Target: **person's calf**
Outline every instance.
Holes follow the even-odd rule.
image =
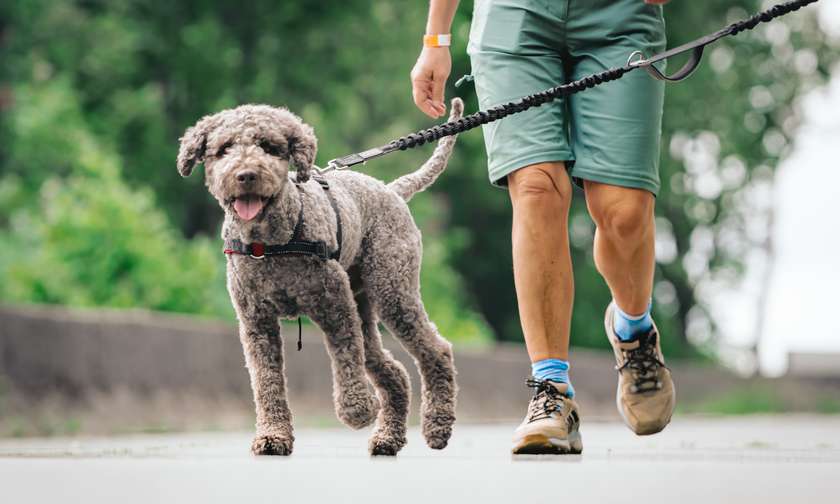
[[[618,306],[628,314],[642,314],[647,308],[651,297],[655,260],[654,196],[643,190],[601,184],[587,181],[585,185],[588,209],[597,226],[594,247],[594,257],[597,268],[606,281]]]
[[[572,268],[569,251],[567,221],[571,195],[571,184],[563,163],[543,163],[525,167],[508,176],[510,195],[514,210],[512,235],[514,276],[519,312],[524,336],[531,359],[535,361],[551,357],[564,358],[568,355],[568,338],[573,292]]]

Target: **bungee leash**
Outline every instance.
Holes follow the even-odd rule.
[[[819,0],[793,0],[773,6],[769,9],[691,42],[646,58],[640,50],[631,54],[626,65],[605,70],[566,84],[561,85],[485,110],[479,111],[467,116],[413,133],[392,141],[385,145],[331,160],[319,172],[324,173],[329,171],[345,169],[394,152],[420,146],[447,136],[455,135],[503,118],[585,90],[620,78],[630,71],[641,68],[646,71],[654,78],[668,82],[679,82],[689,77],[700,64],[705,47],[727,36],[734,36],[744,31],[751,30],[757,26],[800,9]],[[654,64],[680,54],[690,52],[689,59],[681,69],[670,75],[663,74]]]

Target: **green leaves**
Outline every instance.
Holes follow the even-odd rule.
[[[272,0],[233,3],[208,0],[76,2],[33,0],[0,4],[0,241],[0,299],[22,302],[52,302],[86,306],[136,306],[230,317],[217,236],[221,213],[204,188],[200,174],[184,180],[177,175],[174,163],[179,136],[197,119],[218,109],[248,102],[287,106],[313,125],[319,138],[319,162],[368,148],[431,124],[412,104],[408,75],[420,49],[427,4],[423,2],[279,2]],[[685,83],[668,86],[663,134],[662,189],[657,204],[664,254],[658,266],[654,309],[669,354],[693,352],[685,337],[688,326],[711,328],[704,311],[709,282],[738,278],[748,249],[765,247],[753,217],[769,210],[756,204],[778,161],[788,153],[798,119],[796,97],[822,83],[838,56],[837,45],[816,26],[814,9],[807,9],[709,48],[703,66]],[[423,294],[432,316],[448,338],[483,342],[492,337],[521,341],[510,259],[510,205],[506,192],[489,187],[480,132],[462,134],[449,168],[432,189],[411,202],[424,236]],[[574,345],[606,346],[599,327],[610,294],[594,267],[591,254],[591,225],[580,191],[576,193],[571,218],[577,295],[572,330]],[[671,2],[665,9],[670,48],[752,13],[767,2],[710,0],[706,2]],[[470,69],[465,51],[471,19],[471,3],[462,3],[453,25],[453,71],[446,97],[456,94],[451,84]],[[393,155],[359,168],[386,181],[418,167],[431,152],[430,147]],[[467,111],[477,110],[469,85],[457,91],[467,98]]]

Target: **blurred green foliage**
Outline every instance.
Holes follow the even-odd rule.
[[[425,20],[425,2],[360,1],[282,2],[259,0],[250,2],[119,0],[11,0],[0,4],[0,238],[0,299],[7,301],[141,307],[231,318],[218,240],[221,213],[204,189],[200,173],[182,181],[173,166],[179,135],[202,115],[249,101],[288,106],[316,128],[320,146],[319,162],[378,144],[430,124],[411,104],[408,74],[416,56]],[[769,211],[751,205],[750,193],[769,180],[796,127],[795,97],[823,81],[836,57],[831,41],[817,27],[810,11],[717,45],[696,77],[668,89],[663,140],[662,191],[658,203],[660,253],[654,307],[668,353],[692,354],[686,334],[702,345],[714,331],[703,305],[709,282],[738,280],[746,250],[766,248],[766,238],[745,233],[747,216]],[[445,336],[456,341],[521,340],[512,279],[509,238],[510,209],[506,193],[488,186],[480,132],[463,134],[450,167],[433,189],[413,200],[412,209],[425,235],[423,293],[428,309]],[[581,197],[576,198],[570,221],[577,287],[572,342],[584,346],[604,346],[599,322],[610,294],[594,269],[590,244],[594,229]],[[754,0],[691,2],[677,0],[665,8],[670,46],[685,42],[759,8]],[[429,152],[428,148],[394,155],[359,168],[387,181],[420,165]],[[465,52],[472,2],[463,2],[453,28],[454,78],[470,70]],[[461,90],[471,111],[476,104],[471,92]]]
[[[71,89],[63,79],[57,79],[29,87],[19,86],[15,92],[16,105],[8,118],[21,150],[13,149],[9,162],[41,171],[23,171],[5,176],[0,182],[0,206],[10,218],[0,233],[3,242],[15,245],[0,249],[0,263],[3,267],[4,281],[0,288],[6,300],[84,306],[144,307],[152,309],[229,316],[233,313],[224,295],[218,257],[208,239],[201,236],[187,242],[170,223],[149,189],[127,185],[121,175],[122,159],[91,132]],[[59,167],[59,173],[49,170],[50,166]]]
[[[775,390],[769,387],[749,387],[747,388],[738,388],[724,392],[710,399],[694,404],[683,405],[679,409],[679,413],[695,413],[725,415],[761,414],[784,413],[792,410]]]

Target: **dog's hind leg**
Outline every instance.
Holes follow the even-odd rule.
[[[351,428],[358,429],[368,426],[375,420],[379,406],[377,399],[370,391],[365,374],[364,361],[364,342],[359,314],[347,274],[336,261],[329,261],[325,266],[323,281],[317,295],[307,300],[301,310],[325,333],[327,350],[330,354],[333,374],[334,400],[338,418]]]
[[[414,295],[404,294],[393,296],[391,300],[377,304],[381,316],[389,331],[397,337],[415,360],[421,375],[421,406],[422,430],[428,446],[435,449],[441,449],[447,446],[455,419],[455,398],[456,394],[455,373],[451,344],[440,336],[436,327],[428,318],[418,292]]]
[[[240,321],[239,332],[251,381],[256,409],[256,436],[250,449],[256,455],[289,455],[292,451],[294,438],[292,427],[292,416],[287,403],[283,347],[278,320],[273,308],[266,303],[254,305],[243,299],[239,299],[237,310]]]
[[[451,344],[440,336],[436,327],[428,318],[420,296],[419,277],[421,249],[419,233],[400,244],[394,242],[394,234],[388,232],[369,242],[368,259],[363,265],[362,275],[370,298],[376,310],[389,330],[413,357],[421,375],[421,408],[422,430],[428,446],[435,449],[442,449],[448,444],[455,418],[456,382]],[[393,250],[400,250],[400,255],[393,254]]]
[[[365,365],[369,377],[375,387],[382,406],[378,416],[375,429],[369,441],[369,450],[372,455],[395,455],[406,444],[406,427],[410,397],[410,380],[407,372],[401,363],[395,360],[390,352],[382,347],[382,341],[378,326],[378,319],[365,293],[361,291],[356,297],[364,335]]]

